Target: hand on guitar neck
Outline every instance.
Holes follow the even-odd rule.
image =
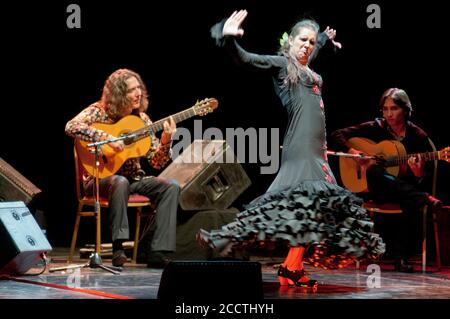
[[[161,136],[161,143],[164,144],[170,143],[171,140],[173,135],[176,131],[176,122],[174,121],[172,116],[170,116],[169,119],[169,121],[164,121],[163,125],[164,129],[164,130]]]
[[[172,116],[170,116],[168,121],[164,121],[163,125],[164,129],[160,139],[162,144],[169,144],[171,140],[174,133],[175,135],[176,129],[176,122],[174,121]],[[119,153],[123,151],[125,147],[125,144],[123,140],[118,140],[120,141],[111,142],[107,144],[117,153]]]
[[[368,168],[371,165],[375,164],[383,165],[384,159],[380,156],[376,156],[375,162],[368,157],[363,156],[370,156],[359,150],[352,148],[348,149],[348,154],[361,155],[361,157],[355,157],[354,160],[362,167]],[[422,177],[424,173],[424,169],[425,161],[422,159],[420,154],[410,157],[407,162],[412,171],[414,175],[418,178]]]
[[[386,140],[376,143],[366,138],[354,137],[349,139],[347,143],[350,148],[348,153],[368,155],[368,158],[360,157],[347,157],[341,156],[339,160],[340,173],[342,181],[345,187],[356,193],[366,191],[367,187],[366,172],[368,167],[374,163],[384,166],[387,172],[394,176],[401,176],[405,174],[407,166],[409,166],[417,178],[423,176],[424,162],[429,161],[443,160],[450,162],[450,146],[439,151],[412,154],[408,154],[405,148],[399,141],[393,140]]]
[[[407,163],[416,178],[420,178],[423,177],[424,173],[425,162],[422,158],[420,154],[416,154],[418,155],[411,156],[408,160]]]
[[[130,158],[135,158],[145,156],[151,147],[152,141],[150,135],[163,130],[160,141],[162,145],[170,143],[172,136],[176,131],[176,123],[197,115],[203,116],[211,112],[216,109],[218,105],[218,101],[213,98],[208,98],[198,101],[190,108],[166,118],[147,125],[139,116],[129,115],[124,117],[114,124],[100,123],[93,123],[92,127],[107,133],[112,137],[109,140],[116,138],[122,138],[104,145],[101,147],[102,155],[99,162],[99,177],[104,178],[112,175],[119,170],[122,165]],[[89,174],[94,175],[94,156],[87,142],[80,139],[76,139],[75,146],[80,161],[84,168]]]

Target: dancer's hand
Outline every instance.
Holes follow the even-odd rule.
[[[239,11],[234,11],[233,13],[226,21],[223,28],[223,35],[226,36],[237,36],[241,37],[244,33],[244,31],[241,27],[242,22],[244,21],[247,15],[247,11],[245,10],[241,10]]]
[[[336,30],[334,29],[329,28],[329,26],[327,26],[327,27],[324,32],[325,32],[336,48],[340,49],[342,48],[342,44],[341,43],[334,40],[336,36]]]

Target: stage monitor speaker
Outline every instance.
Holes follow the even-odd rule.
[[[39,262],[41,254],[52,250],[51,246],[29,210],[23,202],[0,202],[0,274],[23,274]]]
[[[181,186],[180,205],[184,210],[197,210],[224,209],[228,208],[233,202],[251,183],[247,175],[235,156],[233,151],[225,140],[194,140],[194,142],[163,171],[160,176],[177,180]]]
[[[162,274],[159,288],[157,298],[161,300],[170,301],[190,300],[191,301],[230,301],[235,300],[240,301],[259,300],[263,299],[263,290],[262,281],[261,264],[257,262],[226,260],[218,260],[216,261],[174,261],[169,263],[164,270]]]
[[[0,157],[0,201],[22,201],[27,204],[38,194],[42,191],[34,185],[5,161]]]

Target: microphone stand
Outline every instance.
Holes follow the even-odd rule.
[[[61,271],[69,269],[83,268],[87,267],[94,268],[100,268],[104,270],[108,271],[114,274],[120,274],[120,271],[124,268],[113,266],[107,266],[103,265],[102,260],[100,254],[101,245],[100,244],[101,238],[100,221],[100,199],[99,182],[100,184],[99,172],[101,147],[102,145],[126,139],[134,138],[136,134],[134,133],[107,140],[87,144],[87,147],[93,149],[94,157],[94,171],[95,185],[94,183],[95,191],[95,199],[94,208],[96,216],[96,235],[95,252],[90,255],[88,263],[80,265],[72,265],[61,267],[57,267],[49,269],[49,272]]]
[[[377,159],[377,156],[373,156],[362,154],[364,153],[358,154],[353,154],[341,152],[339,152],[327,150],[327,155],[332,155],[341,157],[352,158],[371,159]]]

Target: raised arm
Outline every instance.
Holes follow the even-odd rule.
[[[341,49],[343,45],[339,42],[335,41],[336,33],[336,29],[331,29],[328,25],[327,27],[323,32],[319,33],[316,45],[309,59],[309,63],[310,63],[317,57],[318,53],[323,46],[325,46],[326,42],[330,40],[335,49]]]
[[[270,69],[274,67],[281,67],[285,62],[282,57],[273,55],[263,55],[250,53],[243,49],[236,41],[236,39],[242,37],[244,33],[244,29],[242,28],[242,24],[247,16],[247,10],[239,10],[241,11],[236,11],[228,18],[215,25],[211,28],[211,36],[215,39],[216,43],[219,47],[225,47],[236,63],[247,65],[260,69]]]

